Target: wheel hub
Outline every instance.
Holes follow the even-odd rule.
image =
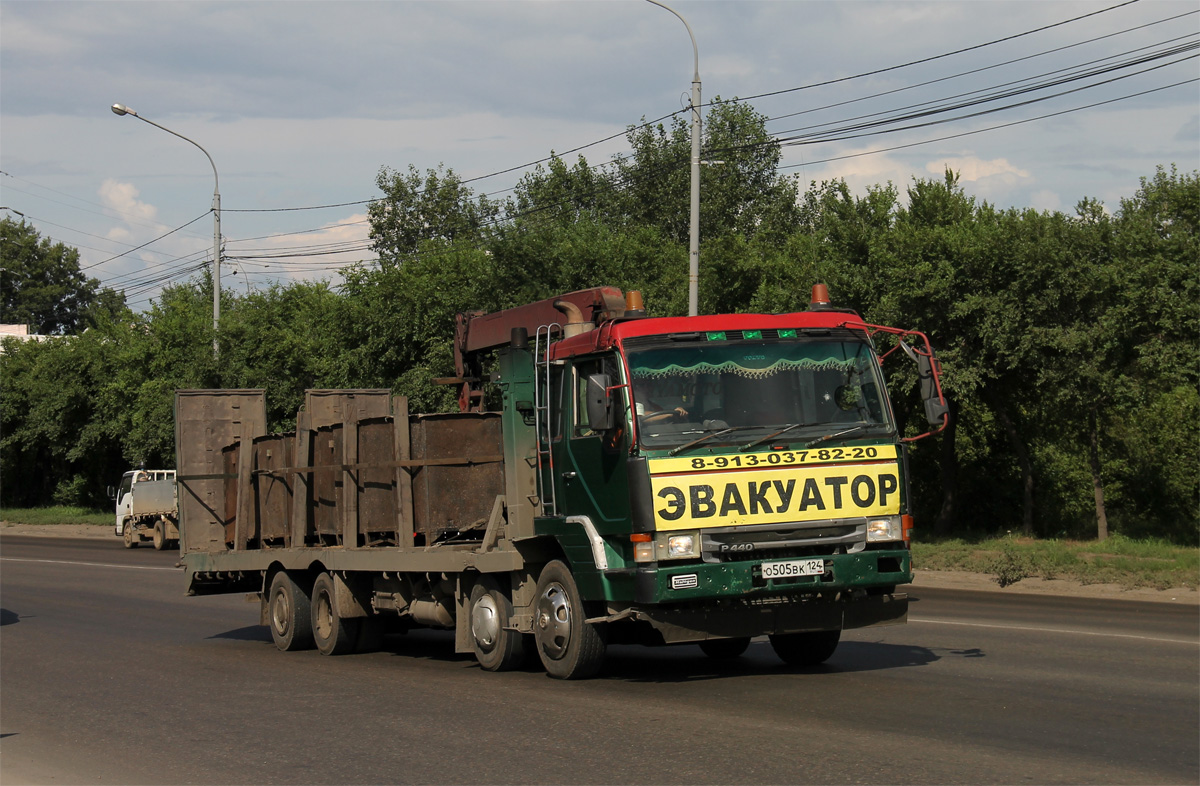
[[[281,635],[286,636],[290,626],[291,611],[289,601],[285,593],[279,592],[275,596],[272,606],[272,619],[276,632]]]
[[[493,597],[489,592],[478,599],[473,605],[471,615],[471,628],[473,637],[483,651],[487,652],[493,650],[499,638],[501,628],[499,610]]]
[[[564,656],[570,643],[573,622],[568,596],[564,587],[557,583],[551,583],[539,596],[536,608],[536,621],[537,635],[541,648],[553,659],[559,659]]]
[[[320,639],[326,640],[331,637],[333,630],[333,615],[332,602],[326,593],[321,593],[317,601],[317,612],[314,616],[314,628]]]

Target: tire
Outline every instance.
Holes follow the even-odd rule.
[[[586,617],[576,584],[568,568],[560,561],[549,562],[543,569],[537,584],[534,613],[534,633],[538,654],[549,676],[560,679],[579,679],[594,675],[602,665],[607,644],[596,626],[585,623]]]
[[[153,533],[153,546],[156,551],[162,551],[167,547],[168,541],[164,529],[163,522],[160,520],[155,522]]]
[[[510,597],[490,577],[484,577],[473,586],[470,597],[470,626],[476,659],[483,669],[495,672],[512,670],[521,666],[525,660],[524,636],[519,631],[504,629],[514,612]]]
[[[311,607],[312,633],[317,650],[324,655],[341,655],[355,651],[361,622],[361,618],[342,618],[338,613],[335,601],[334,578],[328,573],[322,573],[315,581],[312,593]]]
[[[135,534],[133,521],[126,521],[123,525],[123,537],[124,547],[127,549],[137,548],[141,539]]]
[[[311,619],[310,602],[308,594],[288,572],[280,571],[273,576],[268,596],[268,617],[273,641],[278,649],[285,652],[311,649],[314,645]]]
[[[700,642],[699,646],[703,653],[710,658],[717,660],[731,660],[740,657],[747,649],[750,643],[750,637],[737,637],[739,638],[711,639]]]
[[[772,635],[768,638],[778,657],[790,666],[811,667],[823,663],[831,657],[836,649],[840,640],[840,630],[823,631]]]

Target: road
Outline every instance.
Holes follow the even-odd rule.
[[[119,542],[4,536],[0,551],[0,782],[17,783],[663,783],[1057,783],[1196,784],[1200,779],[1200,621],[1194,606],[921,589],[907,625],[849,632],[828,665],[811,670],[786,669],[761,641],[736,663],[711,662],[694,646],[666,648],[613,647],[599,679],[563,683],[534,670],[501,674],[482,672],[470,657],[454,655],[451,634],[429,631],[388,638],[383,652],[326,659],[313,652],[279,653],[257,621],[257,606],[238,596],[185,598],[174,554],[122,549]]]

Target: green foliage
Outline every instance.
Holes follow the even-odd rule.
[[[343,306],[342,299],[325,283],[296,282],[285,286],[278,284],[230,300],[222,316],[221,357],[222,386],[233,388],[261,388],[265,390],[269,428],[280,430],[292,429],[306,389],[344,386],[343,354],[339,329]]]
[[[59,525],[81,524],[114,527],[114,512],[110,510],[97,510],[87,507],[68,505],[57,505],[37,508],[15,508],[7,507],[0,510],[0,521],[10,524]]]
[[[423,177],[411,164],[406,174],[384,167],[378,173],[376,184],[384,196],[369,205],[368,216],[371,222],[370,238],[384,268],[401,264],[408,255],[419,253],[427,241],[475,243],[483,238],[497,216],[499,208],[483,195],[476,199],[452,169],[429,170]]]
[[[98,280],[84,276],[79,267],[79,254],[77,250],[41,237],[32,225],[5,217],[0,220],[0,323],[32,326],[34,333],[45,335],[73,334],[93,325],[102,315],[120,313],[125,307],[123,295],[101,286]]]
[[[985,564],[985,572],[994,574],[994,580],[1002,589],[1029,577],[1031,573],[1028,559],[1017,551],[1008,541],[1002,545],[999,555],[990,558]]]
[[[795,179],[778,175],[777,168],[781,153],[765,127],[766,118],[747,104],[727,100],[715,99],[703,124],[700,219],[702,238],[720,237],[733,233],[749,238],[761,234],[784,239],[799,216],[798,191]],[[633,153],[616,157],[614,192],[619,195],[615,202],[626,221],[656,227],[663,236],[686,247],[689,238],[690,206],[691,116],[678,114],[669,129],[660,124],[632,127],[627,135]]]

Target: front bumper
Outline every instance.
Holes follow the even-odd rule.
[[[908,596],[902,593],[868,595],[861,591],[852,593],[836,593],[832,596],[817,595],[768,596],[666,606],[634,607],[620,616],[650,627],[654,632],[652,641],[668,644],[696,642],[714,638],[732,638],[831,630],[845,630],[879,625],[902,624],[907,620]]]
[[[635,575],[635,603],[640,604],[669,604],[710,599],[756,596],[782,596],[823,594],[861,590],[890,590],[897,585],[912,582],[911,555],[907,549],[890,549],[824,556],[825,571],[824,575],[765,580],[761,576],[762,559],[713,564],[703,563],[674,564],[663,562],[637,569]]]

